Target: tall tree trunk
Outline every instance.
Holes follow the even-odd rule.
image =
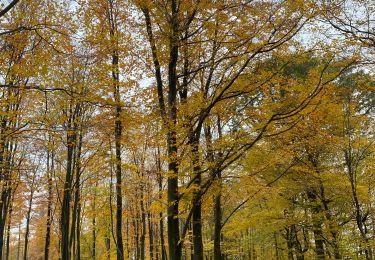
[[[148,220],[148,224],[149,242],[149,250],[150,260],[153,260],[154,258],[154,245],[153,228],[152,217],[151,212],[148,212],[147,218]]]
[[[176,0],[170,0],[171,16],[170,22],[169,51],[168,78],[168,112],[166,109],[164,98],[163,81],[161,75],[160,64],[157,55],[157,51],[155,41],[152,30],[151,20],[149,11],[146,7],[142,9],[144,14],[147,32],[150,45],[152,52],[158,96],[159,103],[159,107],[164,126],[167,131],[167,136],[168,168],[169,174],[167,180],[167,194],[168,200],[167,219],[169,252],[169,259],[177,260],[181,259],[181,254],[182,246],[180,242],[179,217],[178,219],[179,211],[178,178],[178,166],[177,155],[178,155],[176,126],[177,122],[177,83],[178,79],[176,71],[179,51],[178,9]]]
[[[32,178],[32,182],[30,188],[30,195],[27,213],[26,218],[26,228],[24,242],[24,255],[23,259],[25,260],[29,259],[27,258],[28,250],[28,244],[30,229],[30,223],[32,207],[34,191],[34,185],[36,176],[36,172],[34,172]]]
[[[293,256],[294,247],[292,230],[291,226],[289,226],[285,228],[286,234],[286,236],[285,236],[287,244],[288,260],[294,260],[294,254]]]
[[[10,247],[11,224],[12,220],[13,206],[13,199],[14,195],[13,193],[12,197],[9,210],[9,217],[7,229],[6,249],[5,258],[7,260],[9,259]]]
[[[126,255],[128,259],[130,254],[131,249],[129,248],[131,248],[130,241],[131,241],[129,233],[129,217],[127,217],[126,220],[126,227],[125,225],[126,231]]]
[[[168,157],[170,158],[170,162],[168,164],[168,169],[170,173],[167,179],[168,211],[167,221],[168,231],[169,259],[177,260],[181,260],[181,252],[182,248],[179,244],[180,234],[178,213],[179,215],[178,177],[178,167],[176,159],[177,153],[176,135],[175,131],[171,131],[168,135]]]
[[[219,190],[215,196],[214,209],[214,260],[222,260],[221,243],[221,229],[222,225],[221,220],[221,190]],[[218,179],[221,183],[221,173],[219,172],[217,176],[218,176]]]
[[[96,218],[94,214],[92,221],[92,234],[93,238],[92,239],[92,259],[95,260],[96,258],[96,236],[97,238],[96,231]]]
[[[4,236],[6,222],[9,211],[9,203],[12,191],[12,182],[10,174],[10,163],[8,159],[10,152],[8,148],[8,142],[5,141],[4,134],[5,129],[7,126],[7,121],[3,119],[1,127],[0,144],[0,169],[1,173],[0,174],[1,187],[0,210],[0,256],[3,256]]]
[[[75,235],[77,219],[78,198],[77,193],[77,184],[78,183],[74,182],[72,193],[74,190],[73,203],[73,207],[71,215],[71,224],[69,236],[69,251],[71,254],[70,258],[74,259],[75,257],[75,245],[76,247],[75,240]],[[77,158],[77,151],[78,145],[76,145],[74,149],[73,158],[73,163],[72,170],[76,177],[77,178],[76,172]]]
[[[324,239],[323,235],[322,222],[322,214],[324,213],[320,204],[319,203],[317,196],[317,192],[314,188],[310,188],[307,192],[307,195],[311,204],[311,210],[313,221],[313,226],[312,224],[315,243],[315,247],[316,257],[319,260],[324,260],[325,258]]]
[[[275,246],[274,244],[275,248],[275,256],[276,260],[279,260],[280,258],[279,246],[277,237],[277,233],[275,231],[274,234],[274,240]]]
[[[15,93],[12,89],[8,89],[6,94],[3,92],[2,98],[8,101],[1,111],[6,113],[1,117],[0,132],[0,176],[1,188],[0,211],[0,257],[3,257],[4,237],[4,233],[10,206],[14,183],[14,181],[11,173],[11,169],[14,163],[14,156],[17,146],[17,141],[14,141],[9,135],[9,129],[16,129],[19,127],[18,112],[20,104],[20,94],[18,89]],[[14,113],[14,115],[8,114],[10,112]],[[10,82],[10,86],[14,83]],[[13,100],[9,99],[11,98],[16,98]]]
[[[76,233],[76,251],[75,258],[76,260],[80,260],[81,254],[81,246],[80,242],[81,228],[81,204],[79,201],[78,205],[77,214]]]
[[[345,109],[344,116],[345,119],[344,130],[347,138],[348,146],[344,151],[345,165],[347,169],[347,172],[351,186],[351,193],[353,201],[355,212],[355,216],[357,227],[359,231],[362,241],[366,244],[364,249],[366,260],[373,260],[372,250],[368,244],[369,240],[367,236],[367,231],[366,222],[367,218],[363,212],[361,203],[358,196],[357,191],[357,173],[359,165],[361,159],[357,158],[353,149],[353,138],[352,133],[355,132],[351,121],[352,112],[350,106],[351,96],[348,101],[349,101],[348,105]]]
[[[168,117],[168,124],[170,125],[167,136],[168,156],[169,160],[168,167],[169,173],[167,182],[168,204],[168,215],[167,219],[168,229],[169,255],[169,259],[177,260],[181,260],[181,252],[182,248],[179,244],[180,240],[179,219],[179,205],[178,182],[178,166],[177,157],[178,155],[176,126],[177,122],[177,82],[178,80],[176,71],[179,51],[178,38],[179,40],[178,21],[178,9],[176,0],[170,0],[171,8],[171,19],[170,23],[171,27],[171,33],[169,41],[169,54],[168,77],[168,102],[169,106]]]
[[[137,207],[135,209],[135,214],[136,218],[131,222],[133,222],[134,236],[134,249],[135,259],[139,259],[140,252],[139,251],[139,215]]]
[[[67,135],[67,159],[66,163],[67,163],[63,195],[63,199],[61,211],[61,256],[63,260],[69,260],[70,258],[69,233],[70,221],[70,209],[71,193],[73,174],[73,156],[76,139],[76,134],[75,129],[71,129],[71,121],[68,126]]]
[[[96,241],[97,237],[96,230],[96,189],[98,185],[98,182],[96,182],[95,186],[95,190],[94,195],[92,208],[93,212],[92,225],[92,259],[95,260],[96,258]]]
[[[72,213],[72,222],[70,234],[70,249],[73,254],[75,260],[81,258],[77,254],[79,246],[79,235],[80,237],[79,228],[80,218],[79,214],[80,208],[80,191],[81,187],[80,186],[81,164],[81,159],[82,143],[83,135],[81,130],[79,130],[78,138],[75,149],[74,158],[74,164],[73,171],[75,172],[74,193],[74,201]]]
[[[111,259],[110,250],[111,246],[110,241],[110,235],[108,233],[110,232],[107,232],[107,233],[104,239],[105,239],[104,243],[105,241],[106,255],[106,259],[109,260]]]
[[[159,229],[160,235],[159,233],[160,238],[161,256],[161,260],[165,260],[167,259],[165,246],[164,237],[164,219],[163,214],[161,211],[159,214]],[[161,158],[160,149],[161,148],[157,147],[157,157],[156,162],[157,160],[158,178],[158,189],[160,202],[162,199],[162,192],[163,188],[162,185],[163,179],[161,165]]]
[[[193,226],[192,224],[193,230],[193,239],[194,255],[193,259],[196,260],[203,260],[203,251],[202,230],[202,207],[201,196],[199,190],[196,193],[193,204],[193,212],[192,216]],[[195,177],[195,186],[196,184],[199,188],[201,184],[201,175],[199,172]],[[200,171],[200,167],[196,165],[195,171],[196,173]]]
[[[7,120],[6,116],[3,116],[1,121],[0,138],[0,173],[1,189],[0,212],[0,257],[4,256],[3,255],[4,235],[6,219],[8,212],[8,208],[5,202],[6,201],[9,187],[9,177],[7,174],[7,161],[6,163],[7,145],[6,136],[8,120]],[[9,104],[4,109],[5,112],[9,112]]]
[[[337,259],[341,259],[341,255],[338,242],[338,233],[337,228],[338,228],[337,224],[334,224],[333,221],[331,213],[329,208],[328,201],[325,196],[325,193],[323,183],[321,183],[320,188],[321,194],[320,194],[325,214],[325,216],[328,221],[328,227],[332,237],[330,243],[333,249],[334,258]]]
[[[110,26],[110,36],[112,47],[112,75],[113,91],[115,104],[115,128],[114,132],[115,140],[115,155],[116,159],[115,163],[116,183],[116,232],[117,260],[124,260],[124,253],[122,231],[122,168],[121,170],[122,162],[121,157],[122,149],[121,145],[122,133],[122,126],[121,115],[122,111],[119,81],[119,65],[118,42],[117,37],[118,37],[116,20],[114,16],[114,7],[112,1],[108,1],[109,7],[108,17]]]
[[[369,240],[367,236],[367,232],[366,224],[364,220],[363,214],[361,209],[361,205],[358,198],[356,184],[355,186],[354,174],[356,173],[351,172],[350,175],[350,179],[352,195],[354,203],[355,213],[356,223],[362,240],[366,245],[364,249],[366,260],[372,260],[372,252],[371,248],[367,245]],[[351,164],[348,164],[348,167],[351,167]]]
[[[145,260],[145,245],[146,227],[146,215],[144,201],[144,187],[143,170],[142,172],[142,177],[140,191],[141,192],[140,197],[140,201],[141,219],[141,227],[140,246],[140,258],[141,260]]]
[[[197,133],[194,134],[191,138],[191,143],[192,147],[191,151],[192,155],[193,171],[194,175],[193,176],[194,180],[195,190],[193,198],[192,218],[193,238],[193,243],[194,251],[193,260],[203,260],[203,249],[202,226],[202,218],[201,181],[202,178],[201,174],[200,159],[199,150],[200,128]]]
[[[116,107],[116,114],[115,133],[116,167],[116,223],[116,227],[117,249],[117,259],[122,260],[124,259],[123,241],[122,234],[122,188],[121,157],[121,147],[122,125],[120,116],[121,110],[121,105],[119,104]],[[118,88],[116,91],[116,95],[118,102],[120,97]],[[118,58],[114,57],[115,63],[117,63],[116,59]]]
[[[221,243],[222,235],[221,237],[222,223],[222,217],[221,194],[221,189],[222,185],[221,172],[220,170],[213,170],[212,174],[212,178],[217,179],[219,188],[214,198],[214,260],[222,260],[223,258],[221,247]],[[207,148],[207,160],[213,164],[215,160],[214,155],[212,149],[212,136],[211,127],[208,123],[204,130],[206,140]],[[220,119],[218,115],[217,120],[218,135],[220,139],[222,136],[222,129]],[[218,152],[218,157],[222,157],[222,152]]]
[[[50,152],[49,148],[50,142],[50,136],[49,139],[47,151],[47,166],[48,186],[48,198],[47,213],[46,234],[45,240],[44,255],[44,259],[49,259],[50,242],[51,236],[52,213],[53,186],[52,179],[52,174],[54,170],[54,151]]]
[[[160,64],[157,55],[157,51],[155,41],[153,34],[151,20],[149,11],[146,6],[142,10],[144,14],[147,32],[150,45],[152,52],[153,62],[155,70],[155,76],[157,84],[159,107],[164,127],[167,131],[166,141],[167,141],[168,164],[167,191],[168,202],[167,217],[168,251],[170,260],[181,260],[182,244],[180,241],[179,218],[178,170],[178,162],[177,158],[178,154],[176,126],[177,122],[177,83],[178,79],[176,70],[179,53],[179,36],[180,38],[178,15],[178,5],[176,0],[170,0],[170,7],[171,13],[169,22],[170,30],[168,51],[169,49],[168,80],[168,110],[164,102],[164,92]]]
[[[21,247],[21,226],[19,223],[18,228],[18,236],[17,251],[17,260],[20,260],[21,252],[20,253]]]

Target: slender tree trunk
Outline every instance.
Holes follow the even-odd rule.
[[[61,256],[63,260],[69,260],[70,258],[69,233],[70,221],[70,209],[71,193],[73,173],[73,155],[76,139],[76,135],[75,130],[68,128],[67,137],[67,163],[65,179],[64,186],[63,199],[61,211]]]
[[[110,252],[110,247],[111,249],[110,243],[110,239],[109,234],[106,234],[105,238],[103,239],[105,239],[104,243],[105,241],[106,255],[106,259],[109,260],[110,260],[111,257]]]
[[[153,232],[152,217],[151,212],[148,212],[147,219],[148,219],[148,223],[149,239],[149,250],[150,260],[153,260],[154,258],[154,243]]]
[[[118,41],[118,36],[116,20],[114,13],[115,12],[114,8],[113,1],[108,1],[108,22],[110,27],[109,32],[112,48],[111,61],[112,68],[111,69],[113,89],[113,95],[115,103],[115,122],[114,126],[115,148],[115,156],[116,160],[115,163],[116,185],[116,234],[117,260],[124,260],[124,252],[122,232],[122,171],[122,161],[121,157],[122,149],[121,145],[122,133],[122,126],[121,115],[122,111],[119,81],[119,64]]]
[[[127,217],[126,220],[126,254],[127,258],[129,258],[131,249],[129,248],[131,247],[130,242],[131,241],[129,233],[129,217]]]
[[[167,223],[168,229],[169,259],[177,260],[181,260],[181,246],[179,246],[180,233],[179,226],[179,220],[178,215],[179,211],[178,192],[178,180],[177,176],[178,172],[177,163],[176,159],[171,159],[168,166],[169,171],[172,176],[168,177],[167,181],[168,209]],[[169,158],[175,158],[177,155],[176,134],[173,130],[169,135],[168,139],[169,141],[168,150]]]
[[[8,211],[7,205],[6,205],[5,201],[7,198],[7,191],[9,188],[9,177],[7,174],[7,164],[6,160],[7,148],[6,134],[7,122],[7,118],[4,116],[1,121],[0,138],[0,171],[1,189],[0,212],[0,257],[4,256],[3,255],[4,234],[5,228],[6,218]],[[9,104],[3,109],[7,112],[9,112]]]
[[[274,236],[275,248],[275,256],[276,260],[279,260],[280,258],[279,246],[278,243],[277,234],[278,233],[274,232]]]
[[[121,106],[117,104],[116,111],[115,136],[116,164],[116,227],[117,249],[117,255],[118,253],[117,259],[122,260],[124,259],[123,241],[122,234],[122,184],[121,161],[121,139],[122,125],[120,116],[121,110]],[[118,89],[116,92],[116,96],[120,96]]]
[[[3,206],[1,209],[0,227],[0,256],[4,255],[3,254],[4,236],[5,227],[7,212],[8,211],[7,207],[4,206],[6,205],[1,205]],[[3,191],[2,194],[1,199],[6,199],[6,195],[4,194],[7,193]],[[3,187],[3,189],[7,189],[5,188]],[[0,203],[3,204],[3,202]]]
[[[76,247],[76,241],[75,243],[76,237],[76,230],[77,216],[78,202],[77,189],[77,185],[75,181],[73,184],[72,182],[72,194],[74,194],[73,198],[73,206],[71,216],[71,223],[69,239],[69,251],[71,255],[70,257],[71,259],[75,259]],[[76,144],[73,155],[73,164],[72,169],[74,175],[76,173],[77,159],[77,151],[78,145]]]
[[[116,103],[115,120],[115,151],[116,161],[115,165],[116,181],[116,227],[117,249],[117,259],[122,260],[124,259],[124,254],[122,232],[122,171],[121,167],[122,163],[121,156],[121,150],[122,126],[121,115],[122,111],[121,102],[119,82],[119,59],[117,50],[116,46],[112,55],[112,76],[114,87],[114,98]],[[113,27],[111,29],[111,38],[117,37],[115,34],[115,27],[113,19],[111,19]]]
[[[350,173],[351,177],[350,179],[352,195],[354,203],[355,209],[355,214],[357,226],[361,236],[361,239],[367,244],[369,240],[366,233],[366,228],[365,224],[363,220],[363,215],[361,209],[361,205],[358,198],[357,194],[357,190],[355,186],[354,173]],[[371,249],[368,245],[364,248],[364,249],[366,260],[373,260]],[[351,167],[350,163],[348,166]]]
[[[8,212],[8,204],[7,200],[9,199],[9,194],[8,188],[4,188],[5,190],[2,195],[1,198],[3,202],[2,202],[4,205],[2,209],[2,216],[0,222],[0,244],[1,242],[0,249],[0,256],[3,256],[4,236],[5,228]]]
[[[80,231],[79,233],[80,225],[80,189],[81,189],[80,185],[81,165],[81,161],[82,143],[83,135],[81,130],[79,130],[78,138],[75,149],[74,160],[74,165],[73,170],[75,173],[74,197],[74,201],[72,215],[72,224],[70,234],[70,245],[71,251],[74,255],[74,259],[80,259]]]
[[[196,201],[193,211],[193,234],[194,254],[194,260],[203,260],[203,253],[202,230],[202,221],[201,223],[202,216],[201,201]]]
[[[81,258],[81,246],[80,242],[81,228],[81,204],[79,201],[77,213],[76,236],[76,256],[75,254],[76,260],[80,260]]]
[[[163,214],[161,211],[159,214],[159,229],[160,235],[159,233],[160,238],[161,254],[161,260],[165,260],[167,259],[165,246],[164,237],[164,221]],[[161,165],[161,158],[160,149],[158,146],[157,151],[157,159],[158,179],[159,199],[162,200],[162,189],[163,191],[162,183],[163,179]]]
[[[221,247],[221,241],[222,237],[221,233],[222,227],[222,221],[221,190],[222,185],[221,174],[220,170],[215,171],[215,169],[212,173],[212,178],[218,181],[219,188],[214,198],[214,260],[220,260],[224,258],[222,254]],[[210,163],[214,163],[215,159],[212,149],[212,139],[211,126],[208,124],[204,129],[207,146],[207,159]],[[220,118],[218,115],[217,122],[218,134],[220,139],[222,136],[222,132]],[[223,155],[219,152],[218,156],[220,157]]]
[[[135,216],[137,217],[133,220],[134,238],[134,245],[135,259],[139,259],[140,252],[139,251],[139,219],[138,221],[139,217],[138,210],[136,207],[135,212]]]
[[[293,251],[294,251],[293,246],[293,238],[290,225],[289,226],[285,228],[286,234],[285,238],[286,238],[287,245],[288,259],[289,260],[294,260]]]
[[[168,117],[169,118],[168,123],[170,125],[167,137],[168,155],[169,160],[168,167],[169,173],[167,182],[168,208],[168,215],[167,219],[168,229],[169,255],[169,260],[181,260],[181,255],[182,245],[179,245],[180,240],[179,219],[179,206],[178,183],[178,166],[177,157],[178,153],[177,144],[177,134],[175,128],[177,121],[177,82],[178,80],[176,71],[178,58],[179,49],[178,40],[179,36],[178,27],[178,9],[176,0],[170,1],[172,13],[171,20],[171,33],[169,43],[168,87],[169,88],[168,95],[168,102],[169,106]]]
[[[222,258],[221,245],[221,229],[222,225],[221,220],[221,193],[220,189],[216,195],[215,194],[214,211],[214,260],[221,260]],[[218,178],[221,183],[221,173],[218,173]]]
[[[26,229],[24,241],[24,255],[23,259],[26,260],[27,260],[28,248],[28,244],[30,229],[30,223],[32,207],[34,190],[34,184],[36,176],[36,171],[33,175],[32,179],[30,195],[29,201],[27,214],[26,217]]]
[[[24,242],[24,252],[23,252],[24,254],[23,259],[26,260],[27,260],[28,246],[29,231],[30,217],[31,210],[28,210],[26,224],[26,228]]]
[[[93,205],[93,211],[92,228],[92,259],[95,260],[96,258],[96,242],[97,238],[96,229],[96,190],[94,194]],[[96,188],[98,184],[98,182],[97,181],[96,184]]]
[[[7,231],[6,247],[6,251],[5,258],[7,260],[9,259],[10,247],[10,240],[11,224],[12,220],[13,206],[13,197],[12,195],[11,204],[10,202],[9,217]]]
[[[53,192],[52,173],[54,170],[54,154],[50,152],[49,148],[48,146],[47,155],[47,165],[48,185],[48,198],[47,213],[46,234],[45,242],[44,255],[44,259],[49,259],[49,254],[50,244],[51,234],[52,214],[52,206]],[[50,142],[48,142],[49,146]],[[50,155],[52,155],[51,157],[50,159]],[[50,167],[51,164],[51,169]]]
[[[332,238],[330,242],[331,245],[333,249],[334,258],[337,259],[341,259],[341,255],[338,243],[338,233],[337,228],[339,227],[335,224],[333,222],[332,216],[330,212],[328,202],[325,196],[325,193],[323,184],[321,183],[320,187],[322,204],[324,208],[326,218],[328,221],[328,225]]]
[[[193,237],[191,236],[189,236],[190,248],[189,247],[190,251],[190,259],[192,260],[194,257],[194,250],[193,246],[194,244]],[[193,232],[192,231],[192,223],[189,223],[188,225],[189,233]],[[185,246],[185,254],[187,258],[188,255],[187,246],[186,248]]]
[[[0,128],[0,176],[1,188],[0,211],[0,257],[3,257],[4,238],[5,226],[7,222],[7,218],[11,201],[12,194],[14,187],[14,181],[11,172],[12,167],[14,163],[14,154],[17,146],[17,142],[13,140],[9,140],[8,132],[9,128],[14,129],[18,128],[18,116],[9,116],[8,113],[11,112],[13,113],[18,111],[20,104],[19,95],[19,91],[14,93],[9,88],[6,95],[5,92],[3,96],[7,101],[3,111],[7,115],[0,117],[2,118]],[[16,100],[14,101],[9,100],[12,96],[12,98],[16,97]],[[12,85],[12,82],[9,83]]]
[[[0,256],[3,256],[4,237],[5,227],[9,210],[10,199],[12,191],[12,182],[10,174],[10,162],[8,158],[10,157],[9,153],[11,153],[7,147],[9,143],[1,140],[0,147],[1,151],[0,152],[0,172],[1,188],[0,211]],[[1,132],[0,139],[3,139],[3,132],[5,129],[7,124],[7,120],[3,120],[1,128]]]
[[[197,196],[194,200],[192,220],[193,222],[193,237],[194,255],[193,259],[196,260],[203,260],[203,251],[202,230],[202,205],[200,195],[199,193]],[[195,182],[197,186],[201,184],[201,178],[200,174],[196,177],[196,182]]]
[[[312,205],[311,207],[311,211],[313,220],[313,231],[315,243],[315,248],[316,256],[317,260],[324,260],[325,258],[324,240],[322,226],[322,215],[323,211],[321,206],[318,201],[316,194],[316,190],[312,188],[311,188],[307,191],[307,195]]]
[[[21,252],[20,253],[21,247],[21,226],[19,223],[18,230],[18,237],[17,252],[17,260],[20,260]]]
[[[203,260],[203,249],[202,226],[202,206],[200,190],[201,188],[201,172],[199,150],[199,145],[200,131],[195,135],[197,136],[192,137],[192,154],[193,160],[192,158],[194,177],[194,183],[196,191],[194,192],[193,203],[192,223],[193,231],[193,239],[194,253],[193,260]]]
[[[359,162],[355,157],[356,157],[353,152],[352,146],[352,142],[353,136],[352,137],[353,128],[352,124],[350,120],[351,114],[350,103],[344,114],[345,122],[344,130],[345,130],[347,136],[348,146],[346,150],[344,150],[344,154],[345,162],[347,168],[349,180],[351,185],[351,190],[355,211],[355,216],[358,229],[362,240],[366,245],[364,250],[365,254],[366,260],[372,260],[373,258],[372,254],[372,250],[368,244],[369,240],[367,236],[367,229],[365,221],[366,221],[367,217],[365,217],[361,208],[362,206],[359,200],[357,193],[357,173]]]
[[[141,227],[140,246],[140,258],[141,260],[145,260],[145,245],[146,227],[146,214],[144,204],[144,185],[143,174],[142,177],[142,181],[140,189],[141,194],[140,198],[141,198],[140,202],[141,218]]]

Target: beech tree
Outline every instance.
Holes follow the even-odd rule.
[[[56,0],[4,1],[0,10],[0,259],[215,259],[374,259],[374,135],[373,4],[370,0],[293,1],[125,0],[62,1]]]

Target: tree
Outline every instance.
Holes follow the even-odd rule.
[[[133,0],[55,1],[35,0],[9,1],[0,8],[0,258],[123,259],[278,259],[373,258],[375,214],[373,160],[374,80],[372,70],[373,42],[373,3],[365,0],[303,1],[283,1]]]

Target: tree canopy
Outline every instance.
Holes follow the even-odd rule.
[[[375,123],[375,75],[373,58],[375,53],[375,3],[370,0],[220,0],[3,0],[0,9],[0,259],[126,259],[149,260],[304,259],[375,259]]]

